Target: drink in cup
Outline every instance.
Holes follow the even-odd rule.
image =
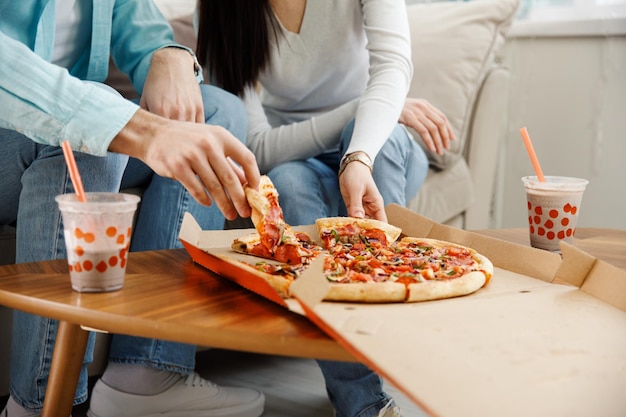
[[[539,182],[536,176],[528,176],[522,178],[527,197],[528,217],[530,240],[531,246],[538,248],[556,252],[560,252],[560,241],[571,242],[576,228],[582,197],[588,181],[584,179],[568,177],[546,176],[544,182]]]
[[[81,292],[99,292],[112,291],[122,288],[124,280],[134,215],[140,198],[132,194],[106,193],[86,193],[86,202],[79,201],[76,194],[64,194],[55,197],[62,215],[72,289]]]

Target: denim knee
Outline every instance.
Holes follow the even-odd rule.
[[[241,99],[235,95],[215,86],[202,84],[201,89],[202,96],[205,115],[205,122],[208,124],[221,126],[225,128],[229,131],[243,143],[246,143],[247,129],[247,119],[245,107]]]

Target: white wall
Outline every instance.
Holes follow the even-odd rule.
[[[552,24],[529,25],[517,22],[503,53],[503,59],[511,69],[512,79],[509,110],[510,123],[500,162],[498,201],[496,213],[496,227],[525,227],[527,223],[525,196],[520,178],[526,175],[535,175],[519,132],[520,127],[527,127],[545,175],[563,175],[587,178],[590,182],[584,196],[578,226],[626,229],[626,18],[585,22],[576,21],[556,27]]]

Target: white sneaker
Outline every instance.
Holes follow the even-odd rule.
[[[392,400],[387,403],[383,409],[379,412],[378,417],[402,417],[400,409]]]
[[[252,389],[245,388],[221,387],[202,378],[198,374],[193,373],[162,393],[155,395],[139,395],[129,394],[113,389],[100,380],[95,383],[87,417],[259,417],[263,412],[265,398],[262,393]]]

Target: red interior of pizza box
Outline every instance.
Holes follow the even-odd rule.
[[[599,260],[567,244],[562,244],[563,256],[435,223],[393,204],[387,208],[389,222],[401,228],[404,235],[440,239],[471,247],[489,258],[495,266],[495,273],[489,285],[470,295],[449,299],[415,303],[368,304],[322,302],[327,286],[319,266],[314,265],[294,283],[291,289],[296,299],[284,300],[263,280],[245,270],[238,261],[225,259],[235,254],[229,249],[233,240],[249,230],[203,231],[189,213],[184,219],[180,237],[195,262],[299,314],[304,314],[369,366],[377,371],[419,405],[428,415],[444,417],[501,416],[626,416],[626,271]],[[315,236],[315,226],[293,227]]]

